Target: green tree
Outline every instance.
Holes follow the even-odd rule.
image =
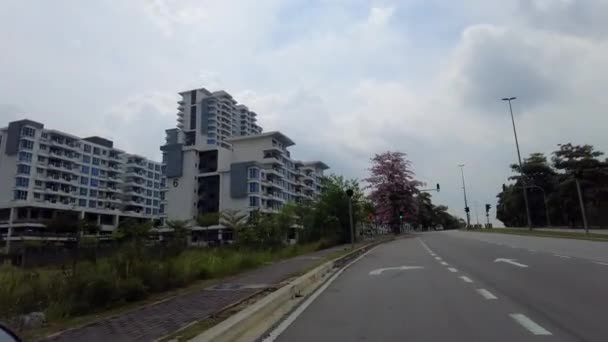
[[[208,212],[210,213],[205,213],[198,216],[196,220],[198,225],[202,227],[207,227],[215,225],[218,225],[220,221],[220,213],[216,212]]]

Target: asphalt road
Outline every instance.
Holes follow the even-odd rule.
[[[587,241],[563,240],[548,242],[551,238],[515,237],[510,235],[461,232],[421,233],[414,238],[402,239],[378,246],[348,268],[322,291],[301,314],[285,318],[290,323],[285,330],[275,330],[272,335],[279,341],[530,341],[608,341],[608,262],[608,244],[590,247]],[[379,270],[383,268],[409,266],[418,268]],[[558,250],[562,243],[566,251]]]

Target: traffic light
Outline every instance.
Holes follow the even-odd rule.
[[[471,212],[470,211],[469,207],[465,207],[465,212],[467,213]]]
[[[403,218],[403,212],[401,211],[399,211],[399,218],[402,222]]]
[[[491,205],[490,204],[486,204],[485,206],[486,212],[489,212],[491,208]]]
[[[436,187],[437,192],[440,192],[440,184],[438,183],[437,182]]]

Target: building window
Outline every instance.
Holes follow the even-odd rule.
[[[216,140],[212,139],[208,139],[207,142],[207,144],[212,145],[216,144]]]
[[[33,149],[34,143],[33,141],[27,140],[21,140],[20,142],[20,146],[22,149],[31,150]]]
[[[102,155],[106,155],[107,153],[107,151],[106,150],[102,150]]]
[[[165,200],[165,192],[161,192],[160,194],[160,198],[161,200]]]
[[[252,179],[259,179],[259,169],[254,167],[252,167],[248,169],[249,178]]]
[[[160,187],[160,183],[156,182],[154,182],[154,187],[155,189],[159,189]]]
[[[39,146],[40,151],[41,150],[47,150],[47,145],[41,144]]]
[[[146,195],[148,196],[152,196],[152,190],[148,190],[150,189],[146,190]]]
[[[95,190],[91,189],[89,192],[89,196],[92,197],[96,197],[97,195],[97,190]]]
[[[149,208],[145,208],[145,213],[149,215],[150,213],[151,215],[151,209]]]
[[[85,174],[89,174],[89,168],[88,166],[84,166],[84,164],[81,168],[81,172]]]
[[[99,184],[97,179],[95,179],[91,178],[90,181],[90,186],[97,187],[98,187]]]
[[[44,133],[44,131],[41,135],[41,138],[44,139],[48,139],[48,133]]]
[[[96,202],[95,200],[89,200],[89,207],[91,208],[95,208],[97,203]]]
[[[250,196],[249,199],[249,206],[252,207],[259,207],[259,197],[254,196]]]
[[[19,153],[19,161],[30,162],[32,161],[32,153],[28,152],[22,152],[24,151],[20,152]]]
[[[78,201],[78,205],[81,207],[86,207],[86,203],[87,203],[85,199],[79,199]]]
[[[100,170],[98,168],[92,167],[91,170],[91,174],[94,176],[99,176]]]
[[[194,105],[192,105],[190,109],[190,129],[192,130],[196,129],[196,106]]]
[[[160,174],[156,173],[154,175],[154,179],[157,180],[161,179],[160,178]]]
[[[255,182],[251,182],[250,184],[249,182],[249,192],[252,193],[258,193],[260,189],[260,184]]]
[[[38,180],[36,180],[35,183],[35,187],[42,187],[42,183],[43,185],[42,181]]]
[[[21,132],[21,136],[35,137],[35,129],[28,127],[22,127]]]
[[[91,161],[91,160],[90,156],[83,155],[83,162],[86,163],[90,163]]]
[[[34,199],[40,199],[41,198],[41,194],[39,193],[34,193]]]
[[[83,188],[85,187],[81,188],[80,189],[80,195],[83,196],[87,196],[88,190],[87,192],[87,188]]]
[[[157,200],[153,200],[153,206],[158,206],[159,205],[159,201]]]
[[[162,214],[164,213],[164,204],[161,204],[159,207],[159,213]]]
[[[94,147],[93,150],[93,154],[96,155],[100,155],[100,148],[96,147]]]
[[[156,198],[159,198],[159,191],[154,191],[153,195],[155,199]]]
[[[28,192],[26,191],[19,190],[15,190],[14,193],[14,199],[17,200],[26,200]]]
[[[160,165],[155,165],[155,171],[159,172],[160,170]]]
[[[93,157],[92,162],[93,165],[99,165],[100,163],[100,159],[98,158]]]
[[[30,174],[31,167],[29,165],[19,164],[18,163],[17,169],[17,173],[20,174]]]
[[[44,173],[44,169],[40,168],[36,168],[36,172],[41,175],[45,174]]]
[[[46,162],[46,157],[40,156],[38,156],[38,162]]]
[[[149,180],[147,182],[146,180],[146,185],[147,187],[151,187],[153,186],[153,182]]]
[[[85,144],[84,147],[84,151],[88,153],[92,152],[91,151],[91,145],[89,145]]]
[[[17,177],[15,183],[16,186],[19,187],[28,187],[29,185],[29,180],[30,179],[26,178]]]
[[[86,185],[88,184],[89,180],[87,177],[81,177],[80,182],[81,184]]]
[[[149,178],[153,178],[153,172],[149,171],[147,173],[147,177]]]
[[[154,208],[153,211],[153,215],[158,215],[158,209]]]
[[[152,200],[150,199],[146,199],[145,203],[147,204],[145,205],[152,205]]]

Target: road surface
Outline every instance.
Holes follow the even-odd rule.
[[[452,232],[420,233],[413,238],[402,239],[378,246],[348,268],[332,282],[298,315],[287,317],[282,329],[274,330],[270,336],[281,342],[318,341],[569,341],[608,341],[608,243],[468,232]]]

